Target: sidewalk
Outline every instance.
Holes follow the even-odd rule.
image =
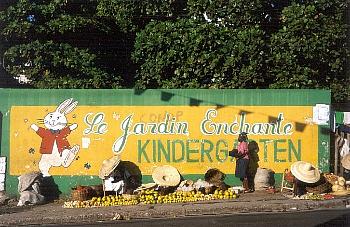
[[[237,199],[231,200],[222,200],[204,201],[192,203],[159,204],[151,205],[120,206],[110,207],[82,208],[62,208],[63,202],[58,202],[35,206],[17,207],[0,206],[0,225],[17,225],[40,224],[51,224],[92,222],[108,220],[122,219],[127,220],[134,219],[157,218],[170,218],[199,215],[209,215],[257,212],[286,212],[330,208],[345,208],[350,202],[350,197],[336,197],[330,200],[313,201],[309,200],[299,200],[289,199],[281,193],[270,194],[264,191],[257,191],[253,193],[243,194]]]

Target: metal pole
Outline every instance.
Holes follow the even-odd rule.
[[[338,149],[338,144],[339,138],[338,131],[337,129],[335,135],[336,137],[334,141],[335,141],[335,147],[334,162],[334,174],[337,175],[338,175],[338,152],[339,154]]]

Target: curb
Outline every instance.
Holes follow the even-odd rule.
[[[57,224],[80,223],[91,223],[99,221],[124,220],[160,218],[170,218],[185,217],[207,215],[222,215],[237,214],[270,212],[294,212],[310,210],[337,208],[346,208],[350,203],[350,197],[345,198],[337,198],[330,200],[317,201],[285,199],[281,198],[274,200],[250,200],[244,199],[217,201],[207,201],[191,203],[157,204],[159,205],[142,205],[111,207],[85,208],[63,208],[61,204],[47,204],[39,206],[33,206],[22,212],[0,215],[0,225],[17,225],[40,224]]]

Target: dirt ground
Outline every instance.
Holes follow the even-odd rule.
[[[327,209],[332,208],[346,207],[350,202],[350,197],[338,197],[334,199],[321,201],[299,200],[290,199],[280,192],[272,194],[265,191],[257,191],[253,193],[242,194],[238,199],[228,200],[219,200],[184,203],[164,204],[144,205],[140,204],[136,205],[108,207],[82,208],[63,208],[64,200],[59,200],[49,203],[41,205],[17,207],[17,202],[14,198],[9,200],[4,204],[0,206],[0,225],[46,224],[73,223],[89,222],[111,220],[115,220],[115,218],[127,219],[164,218],[172,218],[196,215],[210,215],[257,212],[283,212],[309,210],[323,208]]]

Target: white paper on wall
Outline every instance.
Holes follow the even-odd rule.
[[[323,125],[327,125],[329,120],[329,105],[323,104],[316,104],[315,108],[314,106],[313,109],[313,122],[316,124]]]
[[[5,174],[0,174],[0,184],[5,182]]]
[[[86,148],[84,149],[88,148],[91,142],[90,138],[83,137],[82,140],[82,148]]]
[[[0,157],[0,174],[4,174],[6,171],[6,157]]]

